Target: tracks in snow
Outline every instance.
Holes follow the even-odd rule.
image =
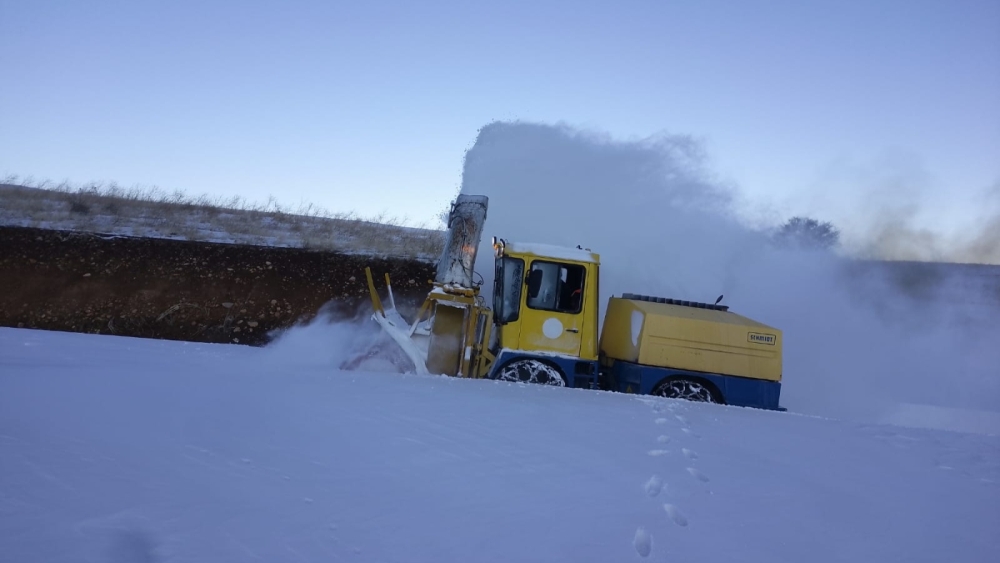
[[[651,405],[655,417],[653,422],[661,432],[669,425],[679,430],[679,438],[682,444],[677,453],[681,461],[680,465],[688,475],[689,484],[709,483],[710,477],[696,467],[694,462],[700,458],[692,443],[701,437],[693,430],[688,417],[674,412],[681,406],[677,401],[655,400],[643,400]],[[636,530],[632,542],[635,551],[642,559],[652,555],[655,547],[654,532],[666,531],[664,527],[673,525],[682,528],[689,526],[689,520],[674,498],[661,499],[663,514],[667,517],[661,522],[656,522],[651,526],[639,526]],[[648,498],[656,498],[662,495],[673,497],[670,485],[657,473],[653,473],[641,487]],[[668,433],[661,433],[655,439],[656,447],[647,451],[648,456],[664,460],[668,464],[676,457],[670,456],[674,451],[663,447],[674,442],[674,438]],[[673,502],[662,502],[668,500]]]

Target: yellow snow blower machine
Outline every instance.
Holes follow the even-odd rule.
[[[459,195],[449,213],[448,236],[433,285],[415,319],[409,323],[395,310],[389,277],[385,276],[389,307],[380,298],[370,269],[365,270],[374,308],[373,318],[413,364],[413,372],[653,395],[778,410],[782,371],[782,331],[729,311],[726,305],[690,301],[630,294],[609,298],[603,324],[599,333],[599,255],[588,249],[517,243],[493,237],[494,271],[492,302],[489,306],[474,279],[474,266],[487,213],[488,197],[475,195]]]

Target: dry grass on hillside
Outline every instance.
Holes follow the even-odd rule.
[[[190,197],[180,191],[168,192],[155,187],[123,187],[116,184],[88,184],[76,187],[63,183],[58,185],[10,176],[0,181],[0,224],[7,225],[122,235],[328,250],[347,253],[436,260],[443,247],[443,230],[404,226],[398,219],[382,216],[366,218],[350,214],[332,213],[310,203],[294,209],[282,206],[273,197],[265,204],[250,202],[241,197],[226,198]]]

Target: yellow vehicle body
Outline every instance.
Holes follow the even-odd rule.
[[[576,249],[534,244],[514,243],[498,240],[493,247],[496,257],[496,275],[504,279],[505,292],[495,296],[494,315],[499,310],[500,322],[498,333],[500,347],[527,352],[548,353],[579,358],[583,360],[596,360],[598,356],[598,282],[600,258],[597,254],[585,249]],[[535,271],[543,281],[536,295],[531,295],[531,286],[525,282]]]
[[[782,376],[782,331],[729,311],[641,300],[612,297],[609,301],[600,343],[603,354],[608,360],[620,360],[653,367],[662,367],[779,382]]]

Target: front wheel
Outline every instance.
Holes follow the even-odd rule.
[[[650,394],[664,397],[681,399],[698,402],[720,403],[712,389],[704,383],[688,379],[674,379],[663,382]]]
[[[495,379],[499,381],[530,383],[561,387],[566,387],[565,381],[559,370],[548,364],[534,359],[522,359],[513,361],[499,369]]]

